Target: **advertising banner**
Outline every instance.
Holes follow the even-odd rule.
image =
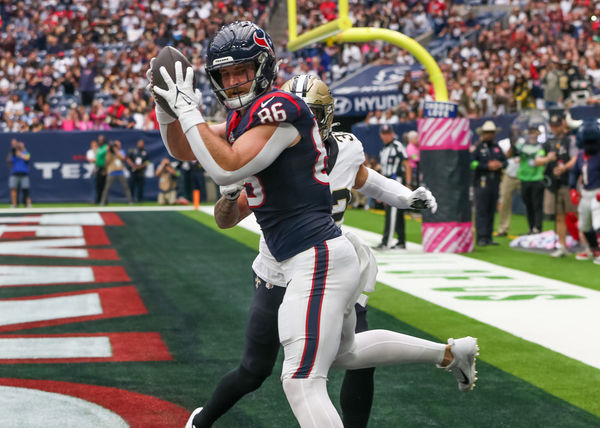
[[[424,72],[420,65],[413,66],[391,65],[369,65],[330,85],[331,92],[335,100],[335,116],[365,116],[369,111],[380,110],[386,110],[400,104],[403,100],[403,94],[398,88],[407,73],[411,73],[411,78],[417,78]]]
[[[109,130],[109,131],[64,132],[58,131],[49,131],[34,133],[0,133],[0,151],[5,157],[9,155],[12,138],[24,143],[31,156],[29,163],[30,192],[33,203],[46,202],[91,202],[94,198],[94,181],[93,174],[94,166],[87,161],[86,154],[92,140],[96,140],[100,134],[104,134],[106,141],[119,140],[125,153],[134,148],[138,140],[142,139],[145,143],[145,148],[149,155],[150,163],[145,172],[144,196],[146,200],[156,200],[158,191],[158,181],[154,176],[156,167],[164,156],[169,158],[158,131]],[[4,163],[5,167],[0,168],[0,202],[9,203],[8,179],[10,174],[10,165]],[[124,192],[116,181],[111,188],[108,201],[117,202],[125,201]]]

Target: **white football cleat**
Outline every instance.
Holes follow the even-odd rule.
[[[454,358],[450,364],[444,368],[453,373],[458,382],[458,387],[460,391],[467,392],[473,389],[477,380],[475,367],[476,363],[476,358],[479,354],[479,348],[477,344],[477,339],[469,336],[459,339],[448,339],[448,343],[451,347],[451,352]]]
[[[195,428],[193,424],[192,425],[193,419],[194,417],[203,410],[203,407],[199,407],[194,410],[186,423],[185,428]]]

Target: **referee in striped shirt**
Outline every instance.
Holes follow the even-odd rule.
[[[384,176],[398,181],[406,186],[410,183],[410,179],[412,173],[406,150],[402,144],[396,137],[392,128],[390,125],[385,124],[381,126],[380,135],[383,143],[383,147],[379,154],[381,169],[380,173]],[[404,211],[385,204],[385,226],[382,238],[382,242],[375,248],[379,249],[405,249],[405,228]],[[393,246],[394,231],[398,236],[398,241]]]

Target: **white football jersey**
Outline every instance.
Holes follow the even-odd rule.
[[[333,167],[329,175],[330,183],[330,187],[332,194],[332,216],[339,227],[343,222],[343,217],[346,209],[351,200],[351,189],[353,188],[359,168],[364,163],[365,159],[362,143],[355,135],[345,132],[332,132],[331,137],[336,141],[338,148],[337,158],[334,161]]]
[[[329,176],[332,199],[332,216],[338,226],[342,224],[345,211],[351,199],[351,190],[354,185],[357,173],[360,167],[364,163],[365,157],[361,141],[353,134],[345,132],[334,132],[330,135],[338,145],[337,157],[334,150],[330,153],[333,157],[334,164]],[[259,246],[259,253],[252,265],[254,272],[268,283],[279,286],[285,286],[286,282],[283,272],[271,254],[261,234]]]

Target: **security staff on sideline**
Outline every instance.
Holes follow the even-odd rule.
[[[502,174],[502,169],[508,165],[505,154],[494,140],[496,133],[500,130],[493,121],[487,120],[482,127],[476,130],[481,138],[472,151],[470,167],[474,172],[474,186],[476,209],[476,220],[477,246],[499,245],[492,240],[492,234],[494,222],[494,216],[498,199],[500,182]]]
[[[391,126],[387,124],[383,124],[380,130],[380,136],[384,145],[379,154],[381,169],[380,173],[384,176],[398,181],[406,186],[410,183],[412,172],[407,153],[401,142],[397,139]],[[385,225],[381,243],[375,248],[380,249],[406,249],[405,236],[405,228],[404,211],[385,204]],[[398,240],[396,244],[392,246],[392,242],[395,231],[398,236]]]

